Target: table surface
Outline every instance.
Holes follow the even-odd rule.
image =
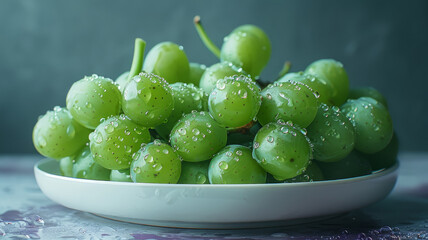
[[[119,239],[383,239],[428,239],[428,153],[404,153],[399,156],[401,165],[398,181],[392,193],[385,199],[368,207],[325,221],[294,226],[238,230],[197,230],[155,227],[119,222],[102,218],[91,214],[66,208],[55,203],[43,195],[36,183],[33,172],[33,165],[43,157],[34,155],[26,156],[0,156],[0,239]]]

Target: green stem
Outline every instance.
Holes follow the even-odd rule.
[[[130,71],[128,77],[128,79],[130,79],[135,76],[137,75],[141,72],[143,63],[144,53],[146,42],[143,40],[139,38],[136,38],[135,43],[133,59]]]
[[[195,16],[194,19],[194,24],[199,36],[206,47],[218,58],[220,58],[220,52],[219,48],[215,45],[207,35],[203,27],[202,26],[200,16]]]
[[[281,71],[280,71],[278,79],[282,78],[284,75],[288,73],[291,67],[291,62],[287,61],[284,64],[284,65]]]

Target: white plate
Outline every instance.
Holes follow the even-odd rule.
[[[256,184],[202,185],[157,184],[116,182],[79,179],[59,176],[58,162],[51,159],[44,159],[34,166],[35,174],[38,185],[47,197],[64,206],[117,220],[150,225],[173,227],[198,228],[241,228],[286,225],[312,221],[360,208],[376,202],[386,197],[391,191],[396,183],[398,168],[398,164],[390,168],[365,176],[347,179],[305,183]]]

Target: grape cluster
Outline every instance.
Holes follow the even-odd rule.
[[[154,46],[144,59],[145,41],[136,38],[132,67],[114,80],[93,74],[75,82],[71,87],[66,98],[66,108],[57,107],[40,117],[33,130],[33,144],[40,154],[58,160],[61,174],[69,177],[127,182],[197,184],[244,184],[306,182],[345,178],[360,176],[395,164],[398,148],[398,140],[393,128],[386,100],[378,90],[369,87],[350,90],[348,76],[342,64],[334,59],[321,59],[310,64],[304,71],[288,73],[290,65],[286,64],[279,77],[266,86],[261,84],[259,76],[269,60],[271,52],[270,40],[262,29],[253,25],[242,25],[225,37],[221,49],[217,48],[208,37],[200,22],[200,18],[195,18],[195,26],[202,40],[220,62],[208,67],[189,61],[183,47],[171,42],[162,42]]]

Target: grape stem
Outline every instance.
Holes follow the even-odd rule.
[[[146,42],[140,38],[136,38],[135,42],[134,53],[131,68],[128,77],[128,79],[130,79],[140,73],[142,69],[144,55],[145,45],[146,47]]]
[[[207,35],[202,25],[201,21],[200,16],[195,16],[194,19],[194,24],[199,36],[206,47],[218,58],[220,58],[220,52],[219,48],[215,45]]]
[[[279,75],[278,79],[282,78],[282,77],[288,73],[291,67],[291,63],[290,61],[286,61],[284,64],[283,68],[282,69],[279,73]]]

